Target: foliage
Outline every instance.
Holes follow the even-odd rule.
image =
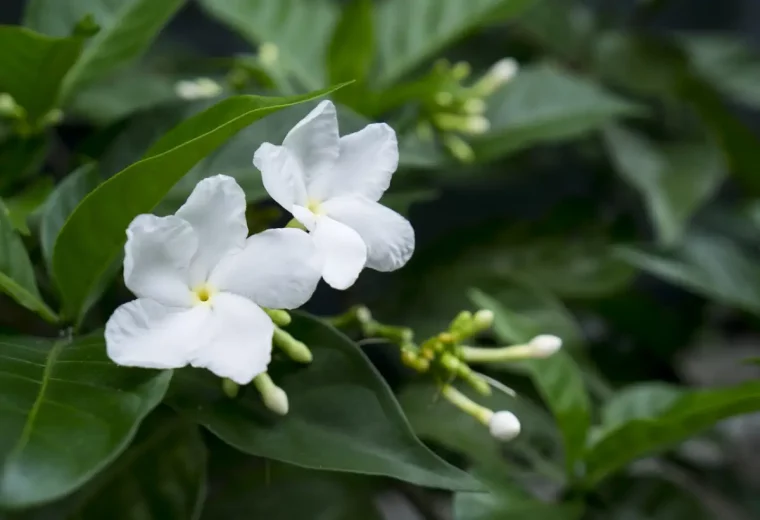
[[[592,2],[576,0],[25,0],[23,16],[0,26],[0,517],[11,519],[168,518],[401,519],[391,497],[433,519],[443,507],[456,520],[511,519],[757,518],[756,460],[744,460],[737,445],[757,443],[757,429],[745,414],[760,411],[760,381],[755,360],[760,307],[760,158],[756,111],[760,105],[760,54],[734,35],[666,31],[670,1]],[[385,121],[397,132],[400,166],[382,203],[410,217],[418,242],[412,261],[399,273],[367,273],[344,294],[321,287],[315,298],[277,331],[313,353],[313,362],[299,366],[277,349],[269,371],[290,399],[284,418],[268,409],[253,385],[233,390],[212,373],[194,368],[159,370],[118,366],[107,356],[103,327],[116,306],[130,298],[120,278],[126,226],[141,213],[174,213],[201,179],[221,173],[235,178],[245,191],[250,231],[287,225],[250,160],[262,142],[278,143],[323,98],[336,102],[342,135]],[[549,334],[562,338],[564,348],[543,360],[537,354],[467,365],[467,349],[533,348],[535,337]],[[489,434],[491,410],[511,410],[520,421],[521,435],[506,443]]]

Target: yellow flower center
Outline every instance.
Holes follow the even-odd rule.
[[[209,302],[215,290],[207,284],[204,284],[197,287],[193,290],[193,296],[196,304],[203,304]]]
[[[317,200],[313,199],[309,199],[308,202],[307,207],[313,214],[317,215],[322,213],[321,202]]]

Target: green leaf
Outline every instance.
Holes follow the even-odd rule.
[[[72,342],[14,337],[0,339],[0,438],[0,506],[18,508],[46,502],[63,496],[80,487],[113,460],[129,443],[143,418],[160,402],[169,384],[172,372],[158,372],[119,367],[108,360],[102,335],[94,335]]]
[[[38,34],[26,28],[15,26],[0,26],[0,91],[10,94],[18,104],[24,108],[29,122],[34,123],[57,105],[60,91],[65,76],[77,60],[81,52],[82,42],[80,38],[53,38]]]
[[[53,180],[49,177],[42,177],[26,187],[22,192],[5,200],[9,216],[14,228],[24,235],[30,235],[29,220],[38,210],[43,204],[53,189]]]
[[[463,472],[449,465],[424,446],[415,436],[388,386],[357,346],[331,327],[314,318],[297,314],[287,331],[307,344],[314,354],[314,363],[299,370],[291,363],[270,367],[273,380],[287,392],[291,409],[286,417],[276,417],[262,406],[260,397],[254,388],[248,386],[236,400],[228,399],[222,391],[220,380],[206,371],[186,369],[177,372],[168,396],[169,405],[204,426],[227,443],[244,452],[308,468],[386,476],[425,486],[457,490],[479,488],[477,482]]]
[[[1,141],[0,146],[0,172],[4,172],[0,176],[0,193],[13,193],[16,186],[35,177],[40,171],[45,163],[50,145],[50,141],[47,135],[37,135],[24,138],[16,135]]]
[[[100,30],[89,40],[81,56],[65,79],[62,97],[66,101],[82,87],[122,67],[138,57],[147,49],[166,23],[184,4],[185,0],[125,0],[118,2],[110,0],[71,0],[64,2],[56,0],[30,0],[27,6],[24,21],[27,26],[44,33],[59,36],[72,34],[80,21],[88,15],[92,16]]]
[[[693,143],[659,146],[642,136],[621,127],[611,126],[605,130],[605,140],[618,173],[629,183],[640,192],[645,199],[660,242],[664,245],[671,245],[679,240],[692,214],[716,192],[725,174],[725,167],[720,150],[709,142]]]
[[[583,508],[581,504],[557,504],[547,503],[527,495],[517,489],[512,489],[508,491],[503,490],[499,493],[457,493],[454,502],[454,520],[521,520],[529,518],[544,520],[579,520],[583,515]]]
[[[596,25],[595,14],[589,6],[581,3],[569,2],[562,0],[540,0],[535,2],[520,16],[514,21],[514,25],[519,33],[525,33],[529,38],[531,44],[538,44],[553,55],[563,58],[563,62],[578,62],[584,59],[591,45],[599,36],[596,32]]]
[[[760,381],[754,381],[728,388],[686,392],[658,414],[636,418],[618,425],[598,436],[586,452],[587,478],[588,484],[593,484],[638,458],[662,451],[726,418],[760,410]]]
[[[155,144],[147,153],[145,158],[112,177],[88,194],[70,216],[61,231],[55,245],[53,259],[53,272],[62,295],[65,311],[70,318],[78,316],[88,296],[107,267],[118,253],[125,241],[125,230],[132,219],[142,213],[148,213],[158,204],[176,182],[196,164],[235,134],[258,119],[278,110],[329,93],[339,86],[317,92],[289,98],[272,98],[244,95],[228,98],[178,125]]]
[[[279,0],[275,2],[268,0],[199,0],[200,4],[210,15],[229,26],[254,45],[269,43],[276,45],[278,50],[278,60],[274,67],[292,73],[307,89],[317,89],[327,84],[324,71],[329,41],[339,16],[339,9],[331,0]]]
[[[327,62],[327,68],[331,84],[347,81],[356,80],[357,84],[345,89],[336,95],[336,99],[352,106],[360,106],[366,96],[366,81],[372,68],[374,56],[373,6],[372,0],[353,0],[343,11],[341,17],[332,35],[328,51]]]
[[[219,449],[212,452],[210,480],[224,483],[211,490],[201,519],[214,520],[224,518],[270,518],[280,520],[301,520],[311,518],[322,520],[382,520],[382,516],[374,502],[373,492],[378,480],[363,476],[310,470],[271,461],[242,456],[239,452],[231,450],[220,457]]]
[[[572,478],[576,474],[575,467],[582,457],[590,424],[591,405],[586,390],[581,370],[565,350],[560,350],[548,358],[532,360],[523,362],[539,392],[556,419],[562,433],[565,451],[565,463],[568,476]],[[524,335],[514,333],[521,330],[515,327],[512,322],[520,317],[503,306],[496,300],[481,291],[474,290],[470,293],[473,301],[482,308],[489,309],[494,312],[494,330],[501,341],[523,343],[533,338],[536,334],[532,332]]]
[[[683,389],[669,384],[658,382],[643,382],[625,388],[617,392],[604,406],[601,412],[602,428],[609,429],[620,426],[627,422],[637,419],[655,418],[663,413],[674,404],[677,399],[683,395]]]
[[[380,64],[378,80],[381,86],[390,86],[431,58],[435,57],[441,50],[480,26],[493,22],[504,21],[521,13],[534,0],[416,0],[412,2],[405,0],[389,0],[378,6],[375,23]]]
[[[692,232],[685,236],[679,248],[668,252],[629,247],[617,249],[617,254],[621,259],[642,270],[676,285],[696,292],[706,297],[760,315],[760,268],[757,261],[731,240],[725,237],[702,232]]]
[[[605,90],[602,86],[585,79],[571,75],[553,66],[543,65],[523,69],[509,82],[487,99],[491,130],[487,133],[472,139],[471,143],[478,157],[485,159],[494,159],[540,143],[564,140],[580,137],[614,120],[639,114],[639,109],[629,102]]]
[[[38,289],[35,277],[34,269],[20,236],[16,232],[12,223],[8,216],[8,212],[3,202],[0,199],[0,290],[13,298],[21,305],[37,313],[46,320],[52,323],[57,322],[58,318],[55,313],[43,301]]]
[[[43,207],[40,223],[40,241],[43,257],[47,265],[48,270],[52,272],[52,262],[54,246],[59,233],[67,219],[81,201],[98,184],[98,173],[94,162],[78,168],[57,185]]]
[[[109,466],[73,495],[23,516],[24,520],[47,520],[51,517],[64,519],[98,520],[104,518],[131,520],[138,518],[194,519],[200,516],[206,493],[206,449],[198,428],[188,424],[159,409],[145,419],[129,448]]]

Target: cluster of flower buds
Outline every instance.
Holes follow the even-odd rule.
[[[398,345],[401,351],[401,359],[404,364],[421,374],[429,374],[435,379],[442,396],[455,406],[486,426],[494,438],[506,441],[515,438],[520,433],[520,422],[514,414],[508,411],[493,411],[475,402],[454,387],[454,382],[461,380],[482,395],[490,395],[493,387],[514,397],[514,391],[497,381],[472,369],[470,363],[508,362],[548,357],[561,348],[562,342],[560,338],[550,335],[539,335],[526,344],[495,348],[482,348],[463,344],[492,326],[494,318],[492,311],[483,309],[476,312],[462,311],[450,324],[448,330],[432,337],[419,344],[414,343],[411,329],[381,324],[375,321],[368,310],[360,306],[333,320],[334,325],[342,326],[353,320],[359,323],[365,336],[383,338]]]
[[[463,162],[471,162],[474,158],[474,152],[464,137],[483,134],[489,130],[491,124],[485,115],[487,106],[486,101],[494,92],[514,77],[518,69],[518,64],[514,59],[506,58],[497,62],[482,76],[472,84],[468,86],[463,83],[471,75],[471,66],[464,61],[452,65],[446,60],[438,60],[426,81],[433,86],[430,95],[423,100],[424,117],[417,128],[422,139],[431,139],[436,130],[440,135],[443,143],[454,157]]]

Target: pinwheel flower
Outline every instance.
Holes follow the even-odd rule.
[[[242,188],[230,177],[220,175],[202,180],[174,216],[139,215],[128,227],[124,266],[125,285],[139,298],[119,307],[107,322],[105,335],[109,357],[119,365],[164,369],[178,368],[188,365],[205,368],[217,375],[244,385],[265,371],[270,361],[274,324],[262,308],[291,309],[303,304],[312,296],[321,274],[321,262],[313,242],[305,231],[294,229],[268,230],[249,237],[245,216],[246,202]]]
[[[377,202],[389,186],[391,178],[398,165],[398,146],[394,130],[386,124],[370,124],[358,132],[340,137],[335,106],[330,101],[323,101],[289,131],[281,146],[265,143],[255,152],[253,163],[261,171],[264,185],[270,196],[289,212],[309,231],[324,260],[322,278],[335,289],[345,289],[351,286],[365,266],[380,271],[393,271],[403,266],[413,254],[415,240],[413,228],[405,218]]]

